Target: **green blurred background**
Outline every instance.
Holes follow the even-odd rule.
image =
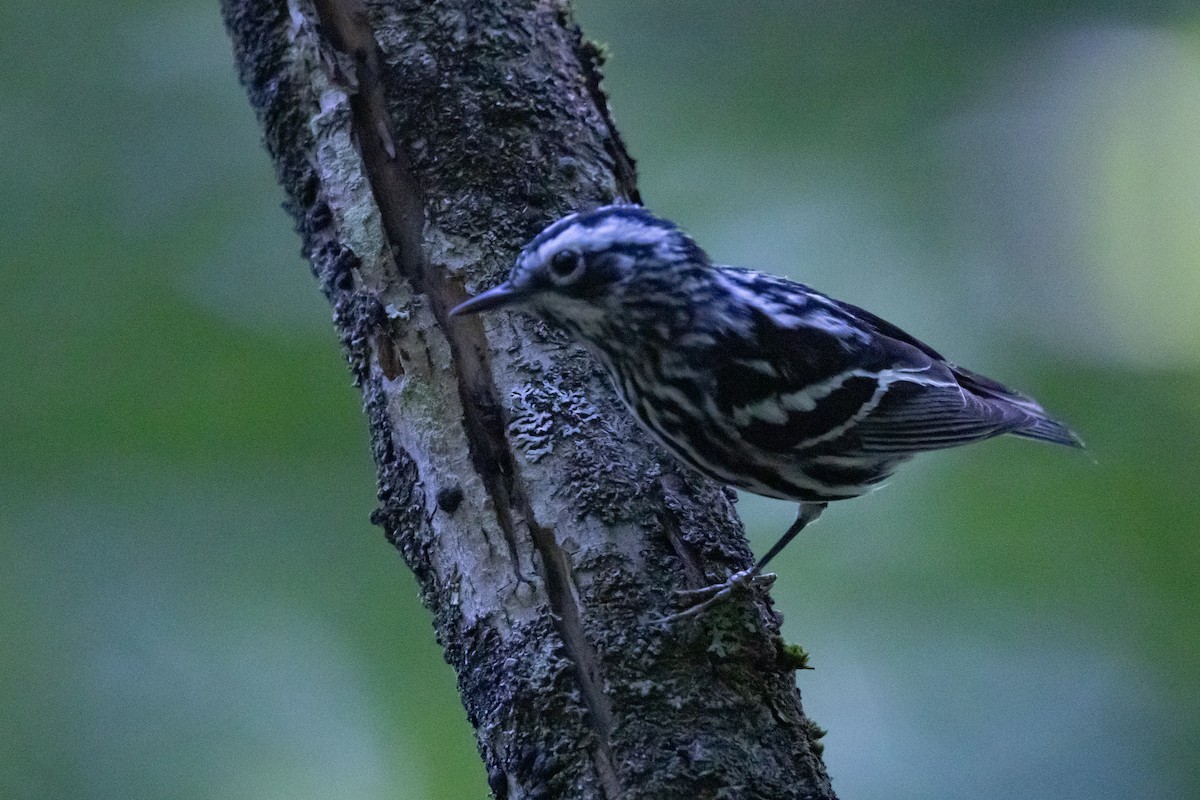
[[[925,457],[870,497],[837,507],[777,561],[776,600],[817,669],[798,675],[808,710],[828,730],[826,759],[842,798],[1200,798],[1200,423],[1200,10],[1184,2],[646,2],[579,0],[585,31],[612,47],[608,87],[650,206],[688,227],[721,261],[786,273],[887,316],[961,361],[1035,394],[1089,441],[1085,456],[1013,439]],[[329,312],[302,260],[213,3],[7,3],[1,6],[0,165],[0,370],[0,798],[467,798],[486,794],[472,738],[409,573],[367,518],[375,500],[363,418],[329,323]],[[792,517],[789,505],[746,497],[741,507],[759,553]]]

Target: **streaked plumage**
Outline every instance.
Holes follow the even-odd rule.
[[[678,458],[716,480],[758,494],[801,502],[801,514],[786,536],[753,568],[714,588],[718,598],[752,577],[829,501],[851,498],[870,490],[915,453],[971,443],[1006,433],[1077,447],[1081,443],[1067,428],[1049,418],[1035,401],[948,361],[930,347],[875,315],[789,280],[752,271],[714,265],[694,241],[675,226],[635,206],[610,206],[560,219],[527,244],[506,283],[459,306],[453,313],[466,313],[514,304],[570,332],[603,364],[626,405],[649,432]]]

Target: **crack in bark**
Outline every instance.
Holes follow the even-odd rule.
[[[664,516],[663,529],[668,541],[683,567],[685,578],[685,585],[692,588],[699,588],[706,585],[705,574],[701,563],[691,548],[684,540],[677,520],[670,516]]]
[[[532,505],[520,481],[518,465],[505,435],[502,413],[487,356],[487,341],[478,318],[448,323],[448,311],[466,295],[439,270],[429,270],[421,243],[424,224],[424,193],[393,137],[384,87],[380,77],[381,53],[364,6],[357,0],[314,0],[315,9],[336,52],[332,66],[348,92],[354,132],[366,175],[379,208],[383,228],[398,271],[412,282],[414,292],[428,298],[435,320],[446,336],[455,368],[471,460],[491,498],[498,523],[514,556],[517,551],[515,509],[523,520],[543,566],[543,577],[554,622],[576,673],[576,678],[596,741],[593,762],[604,796],[616,800],[623,794],[610,747],[614,711],[604,690],[599,658],[584,629],[569,561],[551,529],[537,523]],[[613,137],[612,154],[629,195],[636,199],[632,163],[616,135],[602,97],[593,95]],[[594,58],[583,62],[594,69]]]

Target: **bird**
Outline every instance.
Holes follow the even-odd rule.
[[[581,343],[602,366],[623,403],[652,438],[684,464],[727,486],[799,504],[796,517],[780,539],[752,566],[710,586],[681,592],[690,604],[664,621],[699,615],[749,583],[774,579],[764,572],[770,561],[833,502],[861,496],[882,483],[903,463],[919,453],[964,445],[1006,434],[1072,447],[1083,447],[1082,441],[1033,399],[944,358],[937,350],[875,314],[783,277],[713,263],[705,251],[677,225],[635,204],[612,204],[567,215],[544,228],[521,251],[506,281],[451,308],[451,318],[505,307],[533,314]]]

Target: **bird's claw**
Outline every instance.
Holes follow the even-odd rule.
[[[693,589],[683,589],[675,590],[674,594],[678,597],[685,600],[708,598],[713,595],[745,585],[768,586],[774,583],[777,577],[775,573],[763,573],[750,576],[751,570],[747,569],[733,574],[723,582]]]
[[[696,589],[676,590],[675,595],[689,602],[688,606],[679,612],[660,618],[659,623],[668,624],[686,618],[696,617],[726,599],[736,591],[750,585],[760,585],[769,586],[776,580],[775,573],[754,574],[752,569],[746,569],[733,574],[723,582]]]

